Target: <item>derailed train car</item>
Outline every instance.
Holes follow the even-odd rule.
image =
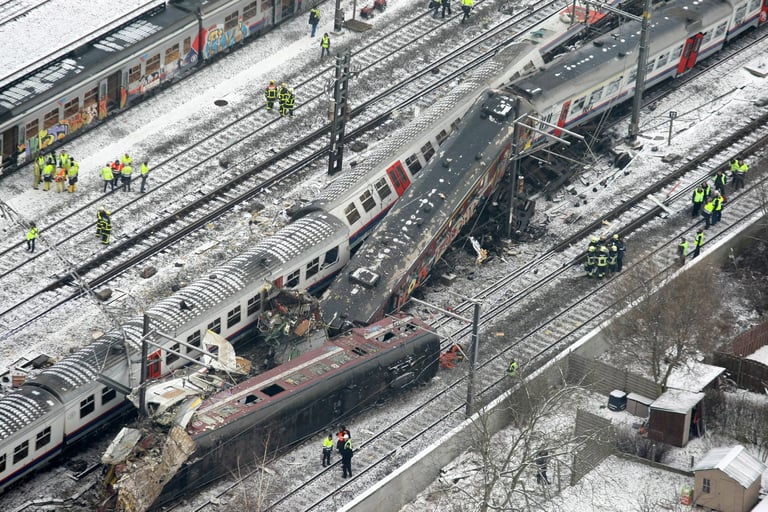
[[[193,442],[194,452],[173,478],[153,460],[144,459],[146,466],[135,463],[132,471],[121,476],[116,485],[119,490],[118,507],[127,510],[143,510],[162,492],[154,505],[161,505],[231,474],[233,469],[254,462],[263,461],[268,455],[285,449],[319,432],[324,432],[389,394],[429,380],[437,374],[440,340],[424,323],[412,316],[396,315],[338,337],[288,363],[218,393],[203,401],[192,417],[183,436],[175,426],[170,434],[173,447]]]
[[[321,298],[320,308],[325,322],[337,330],[377,321],[385,314],[404,305],[413,291],[425,281],[431,269],[485,200],[494,192],[505,173],[512,157],[516,123],[520,145],[524,143],[529,134],[520,120],[522,115],[531,112],[530,106],[519,98],[502,90],[489,90],[480,97],[464,118],[456,132],[445,142],[437,156],[423,172],[421,179],[414,183],[348,264],[343,274],[336,278]]]

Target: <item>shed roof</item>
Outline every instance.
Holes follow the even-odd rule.
[[[694,471],[718,469],[740,484],[742,487],[747,488],[756,480],[760,479],[763,472],[766,468],[766,465],[748,453],[742,444],[731,447],[725,447],[715,448],[706,453],[704,457],[695,465]]]
[[[684,390],[692,392],[700,392],[726,370],[724,368],[694,361],[681,367],[674,368],[667,379],[666,387]]]
[[[695,393],[683,390],[675,389],[668,389],[651,404],[651,409],[666,411],[677,413],[684,414],[697,405],[704,397],[705,393]]]

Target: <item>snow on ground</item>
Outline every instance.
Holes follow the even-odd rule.
[[[71,45],[85,36],[134,12],[140,13],[152,6],[163,3],[159,0],[130,0],[118,2],[114,0],[52,0],[45,2],[41,0],[26,0],[25,4],[33,5],[40,3],[30,13],[6,24],[0,25],[0,67],[3,71],[0,81],[1,84],[8,74],[26,67],[33,68],[37,67],[42,59],[61,48]]]

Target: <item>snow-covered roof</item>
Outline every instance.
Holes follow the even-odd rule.
[[[702,400],[706,394],[702,393],[697,393],[676,389],[669,389],[651,404],[652,409],[665,411],[683,414],[686,413]]]
[[[667,381],[667,388],[671,388],[693,392],[700,392],[726,370],[724,368],[710,365],[698,362],[693,362],[673,369]]]
[[[715,448],[709,451],[694,467],[694,471],[718,469],[726,474],[745,488],[749,487],[756,480],[760,479],[762,472],[766,470],[766,465],[748,453],[742,444],[731,447],[725,447]]]

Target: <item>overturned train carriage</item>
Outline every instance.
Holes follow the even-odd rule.
[[[202,403],[185,431],[196,447],[191,459],[165,487],[156,505],[168,502],[232,473],[247,464],[264,460],[267,456],[303,440],[312,435],[337,426],[340,421],[363,410],[372,403],[392,393],[417,383],[429,381],[437,372],[440,347],[439,338],[417,319],[410,316],[400,315],[388,318],[364,328],[357,328],[288,363],[214,395]],[[137,478],[147,477],[148,485],[163,479],[143,472]],[[150,488],[134,482],[124,488],[146,491]]]

